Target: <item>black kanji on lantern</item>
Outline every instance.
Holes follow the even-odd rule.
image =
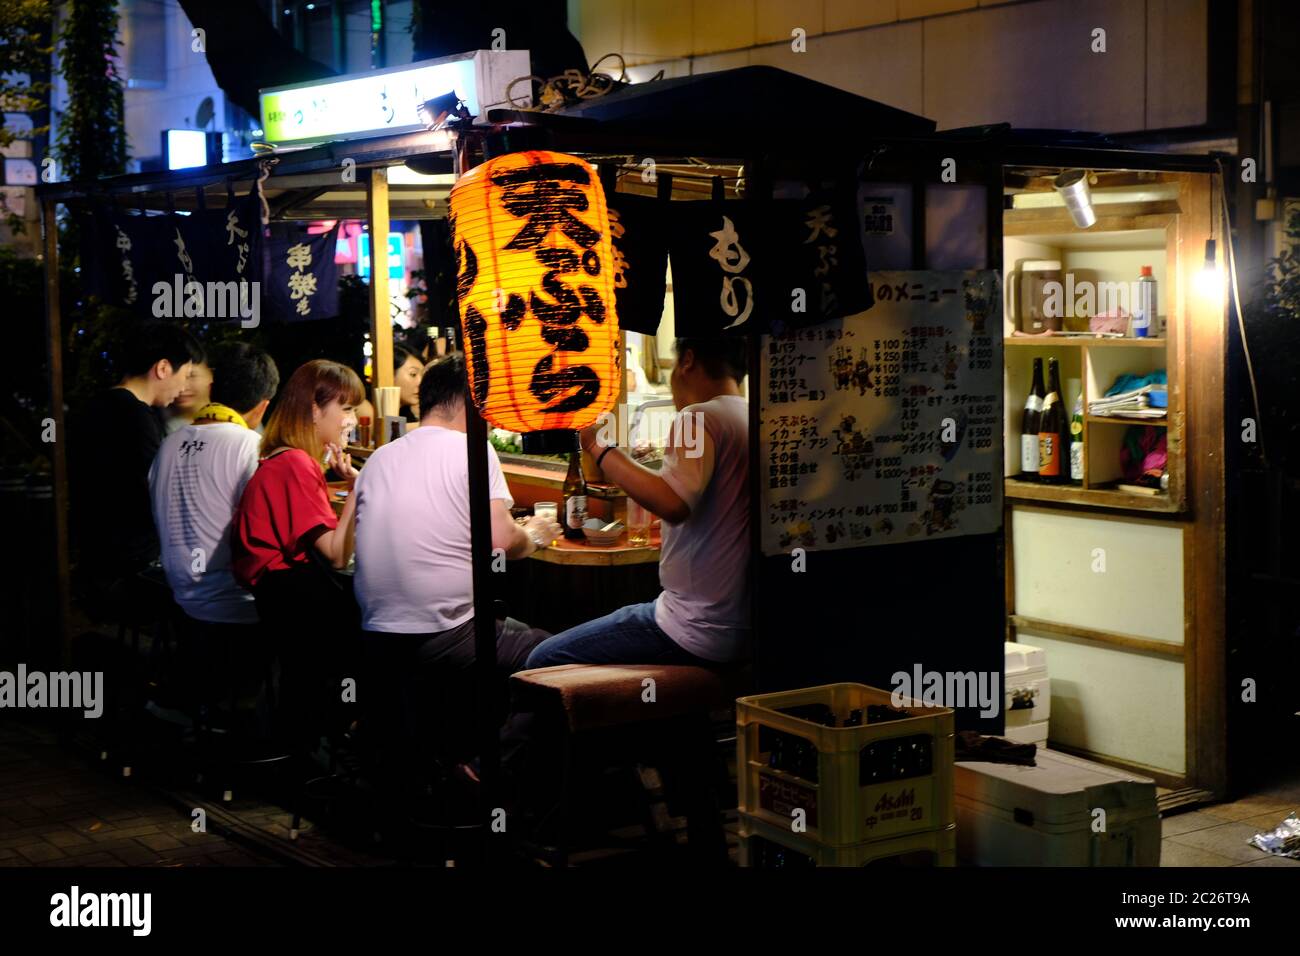
[[[600,240],[601,233],[573,215],[570,210],[586,211],[590,203],[582,189],[567,187],[566,182],[586,187],[591,181],[589,172],[580,165],[567,163],[540,163],[497,173],[492,178],[492,182],[504,190],[500,205],[513,216],[527,219],[526,225],[505,245],[506,249],[534,249],[541,245],[552,228],[557,228],[578,246],[588,249]]]

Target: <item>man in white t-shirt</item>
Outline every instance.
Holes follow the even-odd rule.
[[[605,477],[662,520],[660,583],[663,589],[656,601],[629,606],[551,637],[536,647],[525,664],[529,668],[575,663],[610,664],[697,664],[715,666],[739,661],[747,655],[750,631],[748,577],[750,549],[748,468],[748,403],[739,391],[747,370],[743,338],[679,338],[675,344],[677,356],[670,382],[677,413],[670,435],[661,472],[653,472],[604,439],[604,426],[592,426],[579,435],[584,449],[596,457]]]
[[[355,593],[362,612],[362,650],[370,685],[360,692],[381,708],[376,719],[389,728],[398,720],[408,746],[427,746],[453,761],[467,759],[473,711],[471,669],[475,659],[473,594],[463,354],[455,353],[435,359],[423,371],[419,390],[420,426],[378,449],[365,464],[356,484]],[[493,446],[487,445],[492,545],[511,560],[524,558],[558,538],[562,532],[555,520],[534,517],[520,527],[509,514],[513,502]],[[511,618],[495,621],[502,715],[508,675],[521,668],[530,651],[548,635]]]
[[[195,420],[173,431],[161,445],[148,474],[151,504],[161,547],[161,562],[174,598],[189,619],[180,644],[179,684],[191,686],[209,705],[217,705],[235,694],[252,693],[261,685],[270,648],[261,630],[253,596],[236,582],[231,571],[231,531],[234,513],[248,480],[257,468],[260,436],[256,431],[279,384],[279,373],[269,354],[242,343],[220,349],[210,362],[213,376],[210,401],[195,410]]]
[[[258,619],[252,595],[237,584],[230,571],[230,538],[233,515],[247,481],[257,468],[260,437],[255,431],[280,383],[277,368],[269,355],[242,343],[227,348],[213,359],[212,401],[197,409],[194,421],[177,429],[164,440],[149,472],[149,483],[153,514],[161,545],[161,561],[176,602],[193,620],[215,624],[255,624]]]

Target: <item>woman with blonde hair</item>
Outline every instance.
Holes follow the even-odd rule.
[[[343,450],[346,435],[355,424],[355,408],[365,394],[357,373],[342,363],[318,359],[299,366],[283,388],[262,437],[260,465],[246,486],[234,517],[232,533],[232,570],[239,583],[253,592],[260,618],[279,645],[282,669],[281,706],[305,741],[319,685],[329,677],[331,664],[356,635],[358,623],[355,601],[321,565],[343,568],[351,556],[355,500],[350,494],[340,519],[333,513],[324,476],[326,463],[352,488],[358,474]]]

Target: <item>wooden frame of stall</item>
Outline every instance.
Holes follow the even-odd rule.
[[[1166,281],[1160,292],[1168,324],[1163,358],[1169,381],[1168,419],[1152,423],[1168,431],[1168,493],[1147,496],[1091,486],[1092,468],[1085,462],[1085,487],[1032,485],[1008,476],[1005,493],[1008,640],[1046,638],[1074,645],[1082,652],[1135,655],[1157,670],[1161,661],[1182,666],[1183,771],[1127,758],[1101,746],[1053,741],[1053,746],[1147,775],[1173,792],[1162,799],[1163,807],[1225,796],[1228,792],[1227,577],[1225,442],[1229,304],[1226,297],[1196,295],[1193,279],[1202,271],[1206,239],[1216,238],[1222,251],[1227,233],[1217,199],[1222,193],[1221,170],[1215,158],[1065,149],[1008,151],[1005,157],[1006,192],[1050,189],[1042,176],[1025,176],[1025,170],[1091,169],[1100,179],[1094,198],[1109,185],[1161,189],[1173,195],[1137,203],[1093,203],[1099,220],[1087,230],[1077,228],[1058,204],[1048,209],[1007,209],[1002,223],[1007,241],[1049,234],[1072,237],[1108,232],[1162,231]],[[1018,588],[1015,526],[1023,515],[1106,522],[1116,528],[1148,528],[1159,534],[1178,532],[1182,612],[1176,641],[1023,613],[1016,601],[1027,601],[1038,580]],[[1104,350],[1106,368],[1115,369],[1117,355],[1147,353],[1133,363],[1142,367],[1157,364],[1158,342],[1128,339],[1100,342],[1089,339],[1076,343],[1053,342],[1055,352],[1081,351],[1085,400],[1086,456],[1100,440],[1114,451],[1113,431],[1147,422],[1098,418],[1087,413],[1094,350]],[[1009,375],[1016,355],[1046,355],[1047,348],[1026,339],[1007,339],[1004,360]],[[1009,402],[1007,416],[1020,415]]]
[[[1226,789],[1224,632],[1223,367],[1225,320],[1223,311],[1200,314],[1183,348],[1212,370],[1193,381],[1188,396],[1188,512],[1169,517],[1187,525],[1186,591],[1195,598],[1187,622],[1187,640],[1180,652],[1186,671],[1188,767],[1182,778],[1154,774],[1166,785],[1200,787],[1220,794]],[[274,174],[263,184],[275,219],[362,218],[368,222],[372,235],[386,235],[389,220],[428,218],[445,201],[448,189],[426,186],[394,186],[385,171],[415,156],[446,155],[460,172],[466,163],[465,138],[441,131],[318,146],[277,157]],[[58,434],[63,434],[62,328],[57,277],[56,205],[98,195],[126,196],[133,204],[165,208],[160,200],[170,193],[177,209],[192,208],[196,189],[219,198],[229,182],[256,179],[261,158],[204,169],[128,176],[93,184],[56,183],[41,187],[47,285],[47,326],[51,404]],[[751,183],[765,180],[767,161],[731,155],[726,143],[654,134],[609,136],[589,122],[572,125],[559,116],[542,120],[555,135],[556,148],[592,159],[651,156],[692,165],[698,156],[732,157],[717,164],[744,165]],[[1003,151],[1000,143],[992,140],[960,146],[1000,157],[1002,166],[1048,165],[1108,169],[1155,169],[1173,173],[1209,173],[1215,170],[1206,158],[1070,148],[1021,148]],[[375,384],[391,384],[391,331],[383,243],[371,243],[371,328]],[[54,455],[59,611],[65,659],[70,652],[66,456],[60,443]],[[475,562],[475,613],[481,623],[476,642],[481,676],[486,679],[495,659],[495,635],[491,627],[493,583],[486,560]],[[490,554],[485,455],[470,455],[471,514],[475,554]],[[1176,265],[1182,277],[1193,267],[1208,228],[1207,205],[1197,202],[1186,208]],[[1012,639],[1028,622],[1016,614],[1011,519],[1015,496],[1006,499],[1007,635]],[[496,728],[485,720],[482,737],[485,797],[489,802],[499,783]],[[1172,648],[1155,648],[1114,635],[1073,628],[1073,638],[1135,652],[1173,654]],[[889,140],[914,157],[953,147],[953,141]],[[1002,268],[1002,224],[990,225],[988,268]],[[477,414],[469,414],[470,449],[486,439],[486,425]],[[529,114],[493,110],[488,118],[497,123],[529,122]],[[758,432],[758,385],[751,385],[751,430]],[[1003,200],[989,180],[990,223]],[[752,513],[756,515],[760,499],[757,477],[751,474]],[[752,367],[757,370],[761,344],[755,335],[750,348]],[[355,163],[355,182],[341,176],[345,158]],[[1090,502],[1060,500],[1062,510],[1087,508]],[[750,558],[756,568],[760,555],[755,545]],[[473,129],[470,138],[484,136],[485,129]]]

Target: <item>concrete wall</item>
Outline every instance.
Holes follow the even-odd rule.
[[[593,62],[607,52],[621,52],[641,80],[663,68],[666,76],[683,76],[755,64],[776,66],[935,119],[942,129],[1005,121],[1021,127],[1073,128],[1117,132],[1196,125],[1206,121],[1207,0],[721,0],[569,0],[569,24]],[[792,30],[804,30],[807,52],[792,51]],[[1095,28],[1105,30],[1105,52],[1093,52]]]
[[[160,153],[160,130],[168,128],[196,128],[195,117],[200,102],[206,97],[213,98],[216,120],[213,129],[224,130],[225,98],[214,78],[204,53],[193,50],[192,25],[175,0],[161,0],[166,16],[164,37],[166,62],[165,85],[159,89],[126,89],[125,104],[130,156],[134,159],[156,156]]]

